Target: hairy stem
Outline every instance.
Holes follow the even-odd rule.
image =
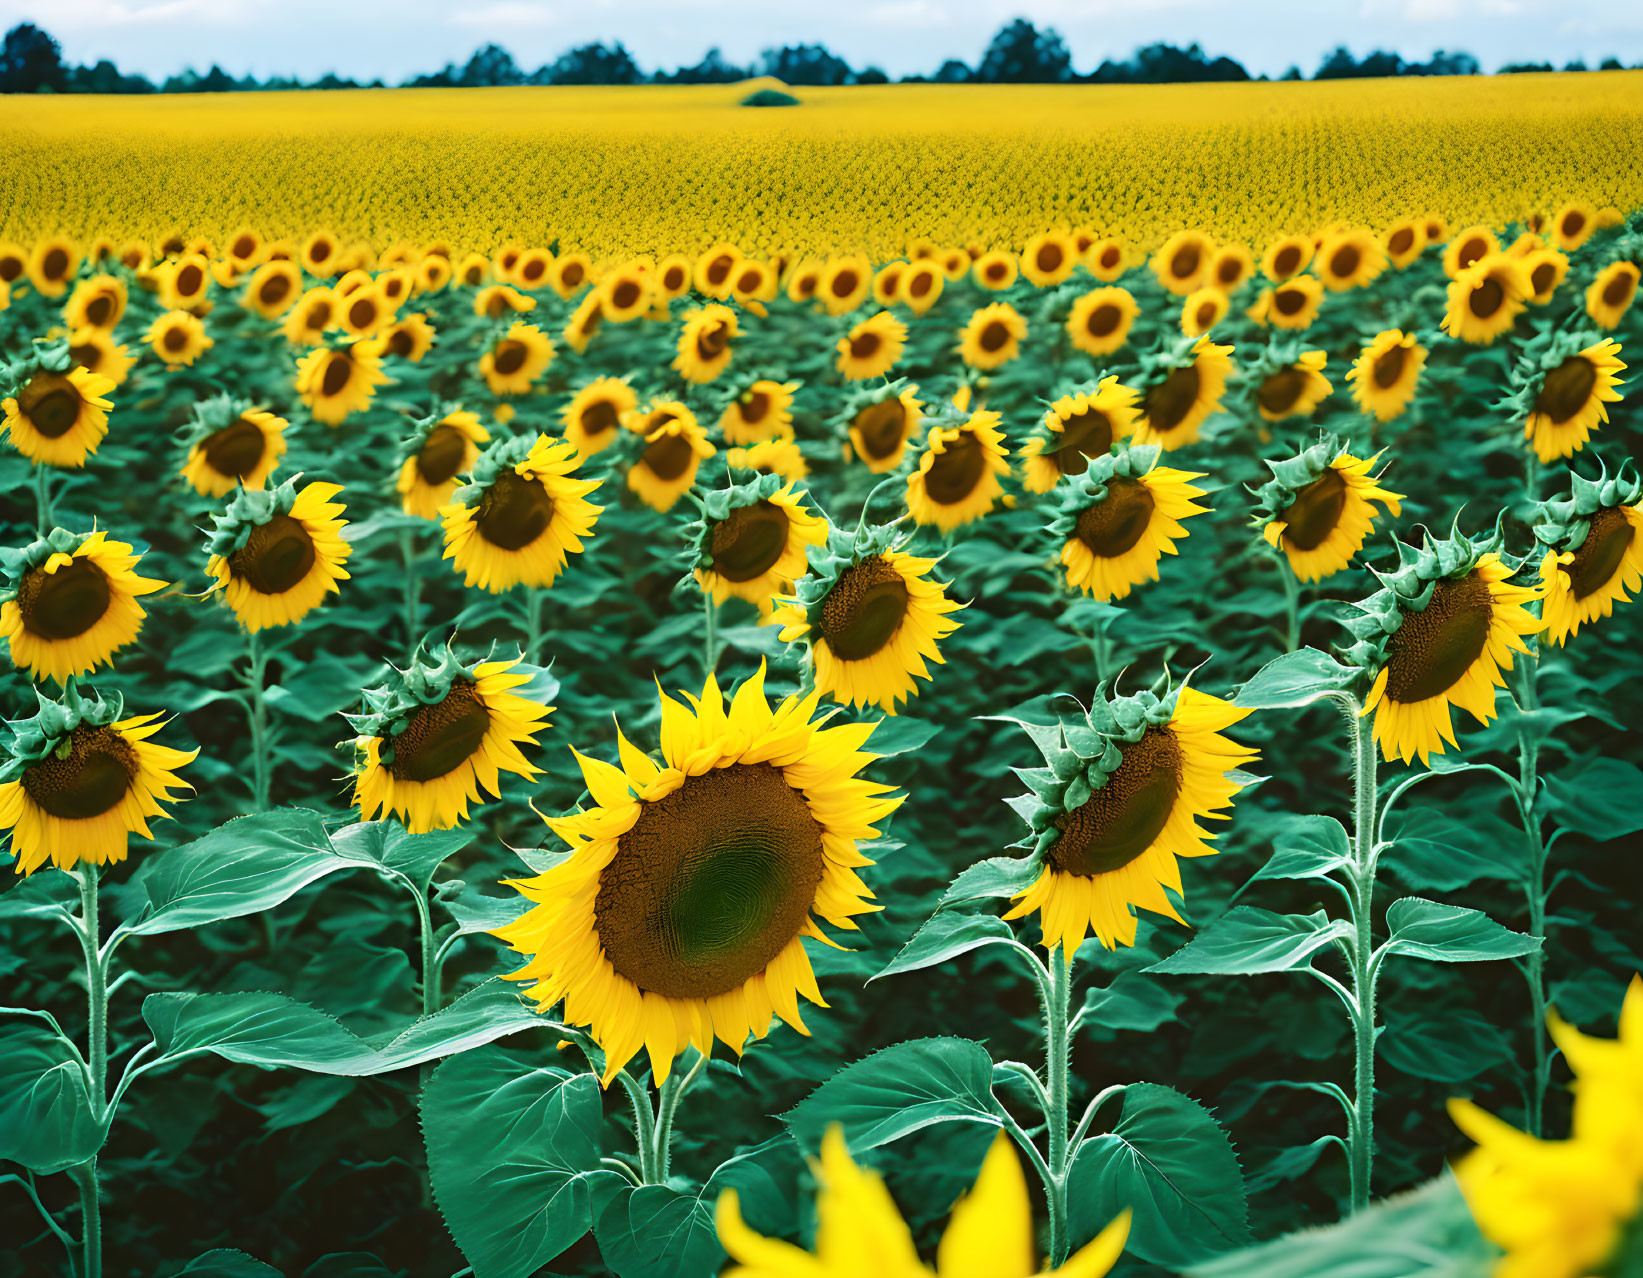
[[[526,641],[524,647],[525,660],[532,665],[539,664],[539,654],[543,637],[542,624],[543,590],[526,586]]]
[[[90,1099],[94,1117],[100,1124],[106,1122],[108,1098],[107,1083],[108,1036],[107,1029],[107,971],[100,952],[99,865],[87,862],[80,866],[82,917],[80,921],[88,990],[88,1038],[86,1058],[89,1067]],[[74,1169],[74,1176],[79,1186],[82,1214],[83,1278],[102,1278],[102,1253],[98,1161],[96,1155]]]
[[[265,698],[266,668],[266,655],[262,649],[258,632],[246,631],[248,666],[245,678],[253,767],[252,796],[252,812],[262,812],[268,809],[270,801],[270,767],[268,732],[268,716]]]
[[[419,610],[420,582],[416,541],[410,529],[402,529],[399,534],[399,542],[403,562],[404,580],[404,619],[406,631],[406,661],[408,665],[414,661],[421,637],[418,624]]]
[[[1524,885],[1529,917],[1529,934],[1542,942],[1527,958],[1525,970],[1531,1001],[1531,1032],[1534,1060],[1528,1103],[1528,1132],[1535,1137],[1542,1135],[1545,1096],[1549,1084],[1550,1060],[1547,1038],[1547,1000],[1544,946],[1547,902],[1546,881],[1547,852],[1536,807],[1539,740],[1533,726],[1520,722],[1517,730],[1520,766],[1516,800],[1527,843],[1528,874]],[[1519,697],[1520,709],[1531,714],[1537,707],[1538,651],[1533,660],[1526,660]]]
[[[39,537],[43,538],[52,530],[54,519],[51,492],[51,467],[42,463],[37,463],[34,468],[35,490],[37,513],[37,532]]]
[[[1357,1211],[1367,1206],[1371,1195],[1374,1145],[1374,1083],[1376,1003],[1374,974],[1371,969],[1373,897],[1376,868],[1375,827],[1377,749],[1369,721],[1358,717],[1355,702],[1347,710],[1353,728],[1354,750],[1354,850],[1352,912],[1353,933],[1351,974],[1352,1014],[1355,1043],[1354,1095],[1355,1121],[1348,1137],[1352,1210]]]
[[[1065,1261],[1069,1250],[1066,1185],[1069,1159],[1070,989],[1070,962],[1063,947],[1058,945],[1051,952],[1048,967],[1049,978],[1045,998],[1047,1107],[1049,1183],[1046,1187],[1048,1196],[1051,1264],[1058,1267]]]
[[[704,681],[716,672],[719,657],[717,627],[717,607],[711,593],[704,592],[705,607],[704,644]]]
[[[1275,559],[1284,588],[1286,612],[1285,653],[1292,653],[1298,651],[1300,630],[1299,619],[1299,582],[1281,554]]]
[[[658,1183],[665,1183],[669,1175],[671,1162],[671,1143],[675,1116],[683,1096],[705,1067],[708,1057],[698,1054],[696,1060],[688,1072],[682,1076],[676,1071],[671,1074],[661,1091],[655,1137],[655,1152],[652,1165]]]

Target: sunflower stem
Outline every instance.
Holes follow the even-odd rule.
[[[1531,1030],[1534,1060],[1528,1107],[1528,1134],[1539,1138],[1543,1127],[1545,1095],[1549,1085],[1550,1063],[1547,1040],[1547,1003],[1544,947],[1547,899],[1545,884],[1547,852],[1536,810],[1539,739],[1532,725],[1526,725],[1520,717],[1517,731],[1520,769],[1515,796],[1527,843],[1528,869],[1525,886],[1529,917],[1529,934],[1541,943],[1527,957],[1525,972],[1531,999]],[[1533,659],[1524,661],[1518,704],[1526,716],[1538,709],[1537,686],[1539,655],[1538,646]]]
[[[82,910],[81,927],[88,991],[88,1040],[89,1090],[93,1116],[100,1125],[107,1122],[107,969],[100,951],[99,866],[88,861],[80,866],[79,879]],[[73,1169],[80,1192],[82,1218],[83,1278],[102,1278],[102,1252],[98,1160],[95,1155]]]
[[[1095,624],[1092,636],[1092,649],[1098,686],[1106,684],[1110,679],[1112,659],[1112,647],[1108,629],[1110,618],[1103,615]]]
[[[408,665],[415,661],[420,639],[418,623],[420,596],[420,579],[418,571],[418,548],[410,528],[400,529],[399,540],[404,570],[404,616],[406,631],[406,660]]]
[[[657,1183],[654,1166],[656,1131],[656,1120],[648,1087],[630,1075],[625,1069],[617,1070],[616,1077],[628,1095],[633,1111],[641,1183],[648,1185]]]
[[[268,755],[268,719],[265,695],[266,653],[262,650],[258,632],[246,631],[249,663],[245,679],[249,699],[248,711],[253,761],[252,811],[261,813],[269,808],[270,770]]]
[[[1057,944],[1051,951],[1044,1007],[1046,1030],[1047,1125],[1049,1182],[1046,1187],[1048,1200],[1051,1266],[1059,1266],[1065,1262],[1069,1249],[1066,1185],[1069,1153],[1070,996],[1071,966],[1064,947]]]
[[[688,1073],[681,1076],[677,1070],[673,1071],[661,1089],[655,1137],[655,1152],[652,1164],[658,1183],[665,1183],[670,1173],[672,1133],[676,1112],[685,1093],[705,1067],[707,1057],[699,1053]]]
[[[37,535],[43,539],[51,531],[54,521],[51,493],[51,466],[38,462],[35,466],[35,489],[37,512]]]
[[[1299,583],[1294,573],[1281,557],[1274,558],[1284,586],[1286,612],[1285,653],[1295,653],[1299,646]]]
[[[543,594],[541,590],[526,586],[525,591],[525,626],[526,638],[524,648],[524,654],[526,662],[533,665],[539,664],[539,654],[542,638],[542,616]]]
[[[718,662],[717,619],[717,607],[711,593],[704,592],[705,608],[704,647],[704,681],[715,674]]]
[[[1372,965],[1372,915],[1376,863],[1375,820],[1377,763],[1374,736],[1369,723],[1359,715],[1355,699],[1344,707],[1352,725],[1354,746],[1354,848],[1352,918],[1354,937],[1351,949],[1352,1015],[1355,1043],[1354,1098],[1355,1119],[1349,1132],[1349,1158],[1352,1211],[1367,1207],[1371,1195],[1374,1141],[1374,1075],[1376,1004],[1375,993],[1376,973]]]

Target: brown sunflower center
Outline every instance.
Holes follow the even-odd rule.
[[[932,464],[924,477],[925,490],[931,501],[941,505],[950,505],[963,501],[974,492],[985,472],[986,456],[982,442],[973,430],[965,430],[958,437],[947,442],[942,451],[934,456]]]
[[[1218,282],[1225,287],[1235,284],[1240,280],[1242,273],[1242,265],[1239,259],[1235,257],[1229,257],[1221,261],[1218,265],[1216,273]]]
[[[616,854],[601,875],[595,906],[595,927],[600,947],[616,972],[644,990],[673,998],[705,998],[727,993],[764,970],[801,931],[824,873],[823,831],[802,796],[773,764],[736,764],[687,778],[679,789],[659,800],[643,804],[633,827],[619,838]]]
[[[378,313],[376,302],[370,298],[359,298],[350,304],[348,313],[350,322],[355,328],[366,329],[370,327],[376,322]]]
[[[1064,254],[1062,249],[1058,244],[1051,243],[1042,246],[1038,251],[1036,260],[1038,268],[1041,272],[1050,273],[1059,269],[1064,260]]]
[[[1307,304],[1308,298],[1306,292],[1299,288],[1283,288],[1276,291],[1273,298],[1274,307],[1281,315],[1292,316],[1301,313]]]
[[[514,375],[525,365],[529,351],[522,342],[505,339],[497,344],[493,357],[493,370],[504,376]]]
[[[1273,263],[1275,273],[1280,277],[1287,277],[1295,273],[1299,269],[1301,257],[1301,249],[1297,246],[1292,244],[1283,246],[1274,256]]]
[[[845,270],[835,275],[830,284],[831,291],[836,298],[845,299],[849,297],[857,290],[860,281],[858,275],[853,271]]]
[[[1170,263],[1170,269],[1175,278],[1180,279],[1190,278],[1198,271],[1201,259],[1201,254],[1198,246],[1190,245],[1178,249],[1172,257]]]
[[[864,332],[850,337],[850,353],[853,358],[859,360],[865,360],[871,358],[879,351],[881,337],[875,332]]]
[[[502,471],[481,497],[474,518],[476,528],[486,541],[504,550],[517,551],[534,542],[549,528],[554,512],[554,502],[540,479],[523,477],[513,470]]]
[[[1396,384],[1402,375],[1408,358],[1409,348],[1401,344],[1390,348],[1377,358],[1373,366],[1372,379],[1378,389],[1387,390]]]
[[[935,274],[928,270],[920,269],[913,273],[907,287],[909,295],[916,298],[923,298],[932,291],[935,281]]]
[[[718,358],[725,350],[729,341],[727,326],[721,322],[715,322],[698,333],[696,341],[697,356],[705,362],[711,362]]]
[[[1362,261],[1362,251],[1354,245],[1345,245],[1337,249],[1331,256],[1330,267],[1332,274],[1339,279],[1351,278],[1358,269]]]
[[[1104,303],[1092,309],[1086,320],[1086,331],[1094,338],[1105,338],[1116,331],[1122,319],[1122,313],[1119,307],[1110,303]]]
[[[682,267],[675,265],[670,267],[662,274],[662,285],[665,290],[671,293],[682,289],[685,282],[685,274]]]
[[[1609,507],[1599,511],[1591,519],[1586,537],[1574,554],[1574,558],[1567,570],[1571,579],[1571,589],[1577,599],[1583,599],[1605,586],[1614,576],[1632,542],[1635,532],[1631,524],[1618,508]]]
[[[1148,528],[1156,502],[1147,485],[1136,479],[1116,477],[1107,482],[1107,497],[1079,513],[1074,534],[1097,557],[1114,558],[1127,552],[1138,543]]]
[[[61,248],[53,247],[45,255],[42,261],[42,273],[47,279],[56,280],[63,278],[68,273],[69,255]]]
[[[322,331],[330,325],[332,312],[330,304],[325,301],[319,301],[309,307],[305,316],[305,324],[308,329],[317,332]]]
[[[23,274],[25,267],[23,259],[14,255],[8,254],[0,257],[0,279],[8,283],[14,282]]]
[[[1488,249],[1487,241],[1479,237],[1471,237],[1461,245],[1457,255],[1457,265],[1463,269],[1472,265],[1483,257]]]
[[[107,612],[111,597],[109,582],[104,572],[89,558],[78,557],[53,573],[33,569],[25,574],[20,584],[17,600],[22,622],[27,631],[49,640],[71,640],[91,629]]]
[[[786,548],[789,525],[788,517],[781,508],[767,501],[761,501],[752,505],[738,508],[713,526],[711,549],[714,572],[729,581],[740,583],[760,578],[773,567]]]
[[[351,359],[346,355],[338,353],[332,355],[327,364],[322,378],[320,390],[321,395],[328,398],[339,395],[347,386],[351,378],[353,365]]]
[[[1113,432],[1110,420],[1105,413],[1095,409],[1088,409],[1064,420],[1059,439],[1053,446],[1054,458],[1062,474],[1074,476],[1084,474],[1088,467],[1088,459],[1103,455],[1110,450],[1113,440]]]
[[[63,437],[78,421],[82,400],[71,384],[54,384],[52,379],[37,396],[26,400],[24,410],[35,431],[48,440]]]
[[[1291,366],[1268,376],[1263,381],[1257,392],[1257,400],[1261,408],[1272,414],[1283,414],[1292,410],[1300,399],[1307,385],[1307,371],[1297,366]]]
[[[176,275],[176,285],[178,293],[185,297],[191,297],[203,288],[205,280],[204,273],[198,265],[191,263],[181,268]]]
[[[95,327],[104,327],[109,321],[113,310],[114,300],[108,294],[100,294],[89,302],[85,310],[85,316],[88,323]]]
[[[641,455],[640,463],[650,470],[655,477],[665,483],[677,480],[685,474],[695,455],[690,442],[682,432],[662,435],[649,444]]]
[[[744,423],[751,425],[761,422],[770,410],[772,403],[771,396],[765,391],[759,389],[746,398],[741,405],[740,412]]]
[[[1414,232],[1412,228],[1402,227],[1397,230],[1389,237],[1388,246],[1392,253],[1399,255],[1406,254],[1414,245]]]
[[[984,352],[991,354],[999,351],[1006,347],[1011,338],[1009,328],[1001,321],[994,320],[985,325],[978,339],[978,344]]]
[[[879,460],[892,456],[902,444],[905,434],[906,413],[900,399],[888,399],[863,408],[855,417],[854,424],[862,451],[874,460]]]
[[[413,332],[408,327],[396,327],[389,336],[387,349],[391,354],[401,357],[409,357],[415,350],[415,340]]]
[[[490,715],[473,682],[461,677],[454,680],[445,698],[438,703],[421,706],[411,714],[405,728],[387,740],[393,751],[393,760],[387,766],[395,780],[422,782],[432,781],[449,774],[477,752],[490,725]]]
[[[231,250],[232,256],[242,261],[251,257],[257,247],[257,241],[250,235],[242,235],[235,240]]]
[[[641,293],[641,286],[637,282],[630,279],[623,279],[612,289],[611,296],[614,305],[620,310],[630,309],[636,305],[640,299]]]
[[[331,256],[333,246],[328,241],[320,240],[310,245],[309,256],[311,261],[322,264]]]
[[[909,593],[904,579],[893,563],[880,556],[874,556],[843,572],[823,603],[819,629],[834,656],[847,661],[865,660],[885,648],[895,637],[908,611]]]
[[[710,262],[705,272],[706,278],[710,285],[715,286],[722,285],[729,276],[734,264],[734,259],[728,255],[720,255]]]
[[[1338,525],[1348,497],[1348,487],[1340,471],[1331,466],[1316,480],[1299,490],[1280,518],[1287,523],[1283,538],[1294,548],[1303,551],[1313,550],[1325,541]]]
[[[1571,211],[1565,214],[1562,224],[1562,233],[1567,237],[1574,237],[1580,234],[1585,224],[1584,214],[1578,211]]]
[[[67,758],[56,751],[25,769],[21,785],[32,801],[50,815],[63,820],[84,820],[100,816],[116,807],[125,798],[140,768],[134,747],[112,727],[80,725],[70,734]]]
[[[1617,272],[1614,277],[1603,290],[1602,299],[1607,306],[1619,307],[1627,303],[1635,286],[1635,278],[1629,272]]]
[[[179,323],[168,328],[164,333],[163,344],[166,350],[173,353],[180,352],[186,349],[189,343],[189,336],[186,329]]]
[[[570,262],[561,269],[561,280],[565,286],[573,288],[577,286],[583,281],[585,273],[583,265],[579,262]]]
[[[77,365],[91,372],[97,372],[103,363],[103,347],[94,342],[88,342],[84,344],[71,345],[69,349],[71,357]]]
[[[273,595],[281,594],[293,588],[306,577],[316,561],[316,550],[311,536],[302,522],[288,514],[275,514],[268,522],[253,527],[245,545],[231,555],[228,562],[232,575],[243,580],[259,593]]]
[[[1487,584],[1474,572],[1463,578],[1438,581],[1427,607],[1421,612],[1404,612],[1399,628],[1388,643],[1388,674],[1385,695],[1402,703],[1419,702],[1438,695],[1453,687],[1486,648],[1492,617],[1492,597]]]
[[[992,262],[986,269],[987,278],[996,282],[1006,278],[1008,269],[1004,262]]]
[[[444,484],[457,475],[466,454],[468,439],[459,429],[446,424],[438,424],[430,431],[417,454],[416,464],[418,472],[425,483],[436,486]]]
[[[1556,284],[1556,266],[1550,262],[1545,262],[1533,269],[1530,276],[1531,287],[1536,297],[1545,296]]]
[[[537,257],[533,257],[525,261],[521,269],[521,277],[528,283],[534,284],[542,279],[548,266],[544,259]]]
[[[254,471],[263,458],[267,446],[263,433],[255,423],[241,417],[228,426],[215,432],[205,440],[203,447],[206,463],[219,474],[243,479]]]
[[[1562,424],[1574,417],[1587,405],[1597,380],[1598,373],[1594,364],[1583,355],[1573,355],[1547,374],[1536,400],[1536,411],[1546,415],[1556,424]]]
[[[598,400],[583,408],[579,420],[581,431],[588,437],[596,437],[616,428],[620,423],[619,415],[614,404],[607,400]]]
[[[1045,853],[1054,866],[1065,873],[1087,877],[1114,872],[1136,860],[1151,847],[1168,822],[1182,784],[1183,753],[1175,737],[1167,728],[1152,727],[1135,743],[1117,743],[1122,761],[1085,803],[1053,820],[1061,835]]]
[[[1497,313],[1505,299],[1505,293],[1500,283],[1492,278],[1485,280],[1473,289],[1468,300],[1468,306],[1474,316],[1481,319],[1488,319]]]
[[[1100,256],[1100,264],[1106,271],[1116,269],[1120,262],[1121,258],[1120,250],[1115,247],[1107,247]]]
[[[1145,402],[1146,415],[1154,430],[1165,431],[1178,427],[1187,417],[1196,403],[1201,387],[1201,376],[1195,363],[1174,369],[1160,382],[1147,390]]]

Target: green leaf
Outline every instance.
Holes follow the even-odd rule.
[[[142,905],[136,919],[127,929],[133,935],[156,935],[261,912],[281,903],[312,882],[349,866],[333,854],[319,814],[305,809],[280,809],[230,821],[197,840],[143,859],[131,885]]]
[[[1309,915],[1283,915],[1252,907],[1237,906],[1200,932],[1191,942],[1161,962],[1143,970],[1172,974],[1198,973],[1228,975],[1247,975],[1298,969],[1309,965],[1312,954],[1351,933],[1351,925],[1344,920],[1331,920],[1323,910]]]
[[[939,1122],[972,1121],[1000,1125],[1000,1110],[991,1090],[992,1060],[981,1043],[950,1037],[935,1037],[900,1042],[845,1068],[782,1117],[801,1150],[815,1151],[829,1125],[842,1124],[848,1146],[856,1151],[877,1147]]]
[[[1184,996],[1176,993],[1164,983],[1135,971],[1123,971],[1106,987],[1092,987],[1087,991],[1081,1014],[1083,1027],[1099,1040],[1109,1040],[1118,1031],[1152,1032],[1172,1020]]]
[[[1339,821],[1326,815],[1291,816],[1283,822],[1273,840],[1274,854],[1250,881],[1316,879],[1327,878],[1344,866],[1351,864],[1352,854],[1349,836]]]
[[[178,1274],[178,1278],[236,1278],[280,1278],[279,1271],[241,1251],[226,1249],[216,1249],[201,1255],[185,1266]]]
[[[78,913],[79,893],[73,880],[66,873],[37,873],[19,880],[13,875],[7,875],[15,881],[0,894],[0,920],[16,918],[46,918],[59,916],[62,910]]]
[[[548,1066],[532,1067],[501,1049],[488,1047],[449,1059],[433,1072],[422,1097],[421,1118],[434,1197],[452,1235],[477,1278],[526,1278],[557,1257],[592,1228],[592,1181],[599,1168],[602,1106],[598,1081],[589,1073],[574,1074]]]
[[[881,719],[863,749],[880,757],[891,757],[914,752],[925,746],[939,731],[939,723],[906,715]]]
[[[11,1025],[0,1028],[0,1161],[11,1161],[42,1174],[56,1173],[86,1161],[99,1151],[104,1141],[103,1133],[95,1120],[80,1065],[69,1057],[58,1037],[44,1027]]]
[[[1087,1139],[1077,1152],[1069,1174],[1068,1193],[1070,1227],[1075,1246],[1087,1241],[1127,1207],[1134,1213],[1127,1251],[1155,1264],[1175,1268],[1243,1244],[1250,1239],[1243,1175],[1229,1138],[1207,1109],[1173,1089],[1143,1082],[1126,1089],[1121,1119],[1111,1132]]]
[[[1443,892],[1457,891],[1481,879],[1514,881],[1527,873],[1527,846],[1522,828],[1490,814],[1468,807],[1463,818],[1429,805],[1410,808],[1404,815],[1383,860],[1405,882],[1414,888]]]
[[[944,907],[966,901],[1012,897],[1029,888],[1041,875],[1043,867],[1031,858],[996,857],[984,860],[968,867],[955,878],[943,894],[940,905]]]
[[[404,1271],[391,1269],[375,1256],[364,1252],[343,1252],[329,1254],[320,1258],[302,1272],[302,1278],[402,1278]]]
[[[1488,1070],[1512,1060],[1512,1045],[1509,1036],[1472,1008],[1455,1007],[1416,1012],[1401,1011],[1399,1003],[1389,1002],[1386,1007],[1386,1026],[1377,1041],[1377,1051],[1383,1060],[1404,1074],[1448,1084],[1470,1083]]]
[[[997,916],[988,914],[963,914],[942,910],[925,922],[895,957],[873,979],[928,968],[988,944],[1010,943],[1013,939],[1010,927]]]
[[[1574,832],[1599,841],[1615,840],[1643,829],[1643,769],[1628,761],[1616,758],[1600,758],[1582,765],[1574,765],[1546,779],[1551,805],[1560,824]]]
[[[1338,695],[1350,688],[1359,673],[1353,668],[1342,665],[1323,652],[1309,647],[1275,658],[1259,670],[1239,691],[1232,701],[1235,706],[1254,709],[1298,708],[1330,696]]]
[[[354,824],[335,831],[329,838],[336,855],[343,859],[402,874],[425,892],[441,862],[467,846],[473,839],[472,831],[461,827],[418,834],[411,834],[395,820]]]
[[[1387,908],[1388,939],[1380,950],[1441,962],[1470,962],[1519,957],[1536,951],[1541,945],[1539,939],[1510,930],[1477,910],[1451,906],[1411,896],[1394,902]]]
[[[531,901],[516,892],[506,897],[485,895],[471,890],[465,890],[456,896],[436,898],[456,922],[458,933],[465,934],[489,932],[514,921],[531,908]]]

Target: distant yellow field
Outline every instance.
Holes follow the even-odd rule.
[[[277,237],[324,226],[379,246],[403,238],[488,249],[510,238],[610,255],[697,249],[724,238],[752,253],[862,251],[878,259],[902,254],[911,236],[1010,247],[1053,225],[1086,225],[1147,250],[1183,224],[1258,246],[1278,234],[1344,220],[1380,227],[1405,214],[1434,211],[1457,223],[1506,223],[1573,197],[1629,210],[1643,203],[1643,71],[1483,78],[1188,86],[892,86],[799,90],[802,106],[758,110],[737,105],[749,86],[316,92],[143,98],[0,99],[0,237],[27,242],[48,231],[156,238],[173,229],[219,237],[244,223]]]

